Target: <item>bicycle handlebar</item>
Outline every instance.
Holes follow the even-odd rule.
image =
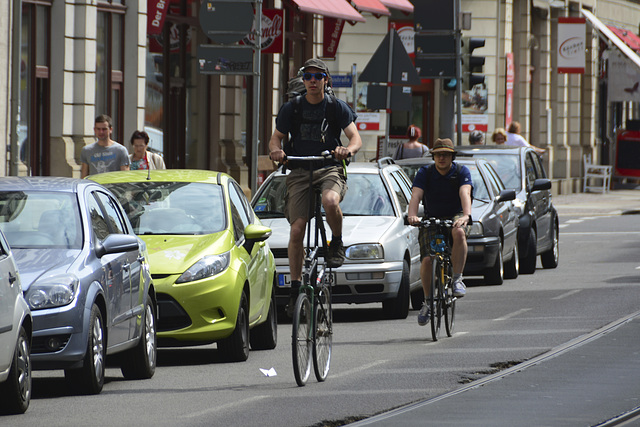
[[[321,153],[321,156],[285,156],[282,163],[286,163],[288,161],[312,161],[327,160],[335,157],[333,155],[330,151],[326,150]]]
[[[454,221],[449,219],[443,219],[433,217],[429,218],[426,218],[422,220],[414,226],[421,227],[427,227],[437,225],[443,226],[447,228],[451,228],[453,227]]]

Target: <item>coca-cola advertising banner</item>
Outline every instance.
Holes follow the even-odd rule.
[[[337,50],[338,46],[344,26],[345,20],[325,16],[323,19],[323,52],[322,57],[331,59],[336,57]]]
[[[262,24],[261,53],[284,53],[284,10],[280,9],[262,9]],[[256,45],[255,35],[256,27],[255,19],[251,31],[240,43],[253,46]]]

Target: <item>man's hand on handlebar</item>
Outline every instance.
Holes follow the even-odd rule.
[[[280,163],[282,163],[286,156],[283,150],[281,149],[275,149],[277,150],[272,150],[269,155],[271,160]]]
[[[408,221],[410,225],[415,225],[421,222],[420,218],[418,216],[408,216]]]
[[[339,160],[343,160],[351,156],[351,152],[346,148],[348,147],[341,146],[337,146],[332,152],[333,155],[335,159]]]

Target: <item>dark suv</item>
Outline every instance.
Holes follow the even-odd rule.
[[[543,268],[556,268],[559,260],[559,225],[558,214],[552,203],[551,182],[547,177],[539,155],[530,147],[478,145],[474,146],[462,146],[456,147],[461,156],[471,156],[484,159],[491,163],[504,183],[506,188],[512,188],[516,190],[516,199],[514,203],[519,216],[518,239],[520,255],[520,274],[533,274],[536,268],[537,255],[540,255]]]

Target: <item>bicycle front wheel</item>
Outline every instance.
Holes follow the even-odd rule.
[[[315,340],[313,349],[314,363],[314,369],[317,380],[321,382],[325,380],[329,372],[332,350],[332,313],[330,287],[323,286],[320,291],[316,300],[315,315]]]
[[[442,264],[438,257],[434,257],[432,264],[432,276],[430,297],[428,302],[431,308],[430,316],[431,330],[433,341],[438,341],[440,331],[442,310],[442,277],[443,273],[442,268]]]
[[[455,313],[456,299],[453,294],[453,275],[451,262],[446,262],[446,269],[444,277],[445,280],[444,284],[445,292],[443,306],[443,311],[447,336],[452,338],[455,318]]]
[[[311,370],[311,361],[313,338],[312,329],[313,319],[310,299],[305,292],[301,292],[296,301],[292,324],[292,355],[294,375],[298,386],[304,386],[309,378]]]

